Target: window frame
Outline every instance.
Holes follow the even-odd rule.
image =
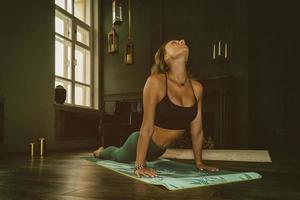
[[[55,6],[55,17],[57,16],[56,11],[65,16],[71,20],[71,37],[69,38],[56,32],[54,29],[55,34],[54,41],[57,41],[57,36],[71,43],[71,58],[70,62],[71,70],[71,79],[57,75],[54,71],[54,77],[55,81],[59,79],[70,82],[71,84],[71,103],[64,103],[70,106],[87,108],[92,109],[99,109],[95,107],[97,104],[95,96],[95,72],[96,72],[94,64],[95,53],[94,50],[94,6],[94,0],[89,0],[90,12],[90,26],[75,16],[75,11],[74,0],[71,0],[72,4],[72,14],[68,10],[61,7],[54,2]],[[75,56],[76,46],[80,46],[79,47],[89,51],[90,53],[89,57],[90,61],[90,83],[79,82],[75,80],[75,66],[76,68]],[[76,84],[82,86],[89,87],[90,91],[90,95],[89,97],[90,101],[89,106],[85,105],[75,104],[75,88]],[[81,42],[77,41],[77,26],[78,26],[88,32],[89,41],[87,45]],[[65,4],[67,4],[67,0],[66,0]],[[56,52],[56,47],[55,50]]]

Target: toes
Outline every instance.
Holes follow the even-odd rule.
[[[96,158],[100,157],[99,156],[99,151],[97,150],[93,152],[93,156]]]

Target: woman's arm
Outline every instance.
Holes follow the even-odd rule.
[[[218,168],[208,166],[203,163],[202,156],[202,148],[203,144],[204,136],[202,125],[202,104],[203,88],[200,82],[195,81],[194,87],[195,93],[198,98],[198,109],[197,114],[195,118],[191,123],[190,126],[191,136],[195,161],[196,166],[201,170],[206,169],[212,171],[218,171]]]
[[[155,111],[156,105],[158,101],[158,92],[160,89],[158,77],[156,75],[152,75],[150,76],[149,76],[145,84],[143,91],[143,121],[141,126],[139,138],[137,144],[136,165],[137,166],[143,165],[145,163],[145,159],[149,144],[149,142],[152,136],[154,129],[154,123]],[[151,170],[146,169],[144,170],[142,169],[146,167],[141,167],[142,170],[136,170],[135,173],[139,176],[140,174],[144,175],[148,175],[153,176],[157,174]]]

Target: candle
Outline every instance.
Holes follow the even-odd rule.
[[[213,48],[213,59],[215,59],[215,53],[216,47],[214,43]]]
[[[225,43],[225,56],[224,56],[226,60],[227,56],[227,43]]]
[[[119,8],[119,17],[121,21],[122,19],[122,8],[120,3]]]
[[[114,44],[111,44],[111,50],[112,52],[115,51],[115,47]]]
[[[112,3],[112,13],[113,21],[115,21],[116,17],[116,3],[114,0]]]
[[[218,49],[218,54],[220,57],[221,53],[221,42],[219,40]]]
[[[127,62],[125,63],[130,64],[132,63],[132,55],[131,54],[127,54],[126,56],[126,60]]]

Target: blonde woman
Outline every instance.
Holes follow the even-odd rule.
[[[148,78],[143,89],[143,121],[140,130],[132,133],[128,138],[122,147],[119,148],[112,146],[105,148],[101,147],[94,152],[94,156],[100,158],[114,160],[120,162],[130,162],[135,161],[135,174],[139,177],[143,176],[152,177],[157,176],[156,170],[145,167],[146,160],[154,160],[163,154],[169,146],[182,136],[186,129],[190,128],[193,150],[195,158],[195,164],[197,168],[201,170],[218,171],[219,169],[215,167],[209,166],[203,163],[202,156],[202,147],[204,136],[202,125],[202,103],[203,87],[198,81],[192,80],[187,68],[187,64],[189,53],[189,49],[184,40],[172,40],[163,43],[156,53],[154,58],[155,62],[151,69],[151,74]]]

